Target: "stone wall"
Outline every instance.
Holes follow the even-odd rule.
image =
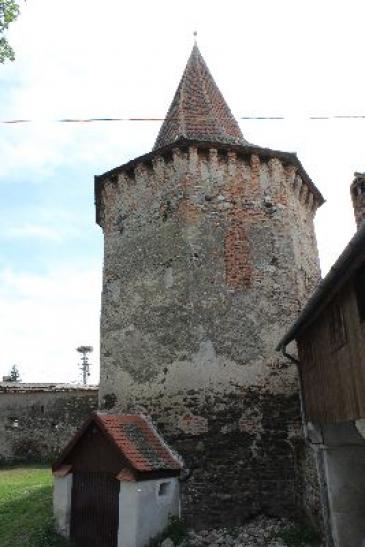
[[[315,446],[302,442],[298,449],[298,455],[299,471],[302,478],[298,494],[301,500],[305,514],[308,516],[313,526],[325,533],[324,526],[325,515],[321,493],[321,488],[323,492],[323,472],[321,472],[321,455]]]
[[[293,320],[319,279],[319,265],[313,223],[317,203],[294,167],[275,158],[264,159],[255,154],[240,155],[215,149],[205,150],[192,146],[153,159],[111,177],[102,186],[99,215],[105,236],[104,276],[101,325],[101,371],[100,404],[104,408],[143,412],[151,417],[172,445],[183,454],[193,473],[186,485],[184,500],[185,514],[194,526],[236,523],[259,512],[275,515],[288,515],[298,511],[302,477],[298,463],[297,446],[301,438],[301,428],[296,368],[274,351],[276,344]]]
[[[38,388],[34,386],[26,388],[20,384],[9,386],[0,383],[0,463],[11,463],[29,461],[51,461],[67,443],[73,434],[91,412],[97,409],[98,387],[58,387]]]
[[[365,218],[365,173],[359,173],[355,172],[354,177],[355,177],[351,185],[351,194],[354,212],[355,219],[358,229]]]

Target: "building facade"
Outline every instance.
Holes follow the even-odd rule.
[[[95,178],[97,221],[104,231],[104,264],[101,327],[101,369],[100,408],[149,414],[168,441],[183,455],[192,475],[186,483],[183,498],[185,516],[196,526],[212,523],[235,523],[260,512],[279,515],[292,514],[302,505],[301,495],[310,498],[301,481],[301,470],[308,464],[298,456],[301,444],[300,417],[296,368],[275,352],[276,342],[295,317],[321,276],[313,224],[314,215],[323,198],[294,154],[262,148],[246,141],[195,44],[166,119],[162,126],[153,151]]]
[[[365,543],[365,356],[364,348],[365,338],[365,238],[364,175],[355,172],[355,179],[351,186],[351,193],[358,230],[336,262],[309,300],[296,321],[280,343],[279,348],[286,352],[285,348],[293,339],[297,341],[299,359],[298,364],[301,379],[303,408],[303,421],[309,443],[316,452],[321,471],[321,486],[324,514],[328,515],[325,521],[326,543],[327,547],[362,547]]]
[[[67,384],[0,382],[0,464],[20,462],[38,461],[50,461],[56,457],[70,437],[92,411],[96,410],[98,402],[98,387]]]

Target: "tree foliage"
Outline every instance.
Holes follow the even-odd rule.
[[[0,0],[0,63],[3,63],[7,60],[14,60],[15,56],[14,51],[8,42],[4,35],[9,27],[9,24],[16,20],[19,14],[19,7],[18,3],[14,0]]]
[[[17,365],[13,365],[10,372],[10,381],[13,382],[19,382],[20,380],[20,374]]]

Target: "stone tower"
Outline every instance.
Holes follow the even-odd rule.
[[[319,264],[313,224],[314,215],[323,198],[303,168],[296,155],[255,146],[247,143],[195,44],[172,103],[152,151],[95,178],[97,222],[103,228],[105,245],[101,325],[101,371],[100,404],[102,408],[125,411],[138,411],[149,415],[169,441],[183,455],[192,475],[185,484],[184,513],[195,526],[237,522],[259,512],[281,515],[293,512],[298,505],[299,479],[296,451],[300,434],[300,418],[296,369],[274,351],[276,344],[293,320],[319,279]]]
[[[354,179],[351,185],[351,195],[353,204],[355,219],[358,229],[364,219],[365,221],[365,173],[354,172]]]

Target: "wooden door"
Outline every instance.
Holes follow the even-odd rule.
[[[120,482],[114,478],[111,474],[99,472],[74,472],[73,479],[71,505],[71,537],[78,547],[117,547],[118,526],[119,518],[119,490]]]

